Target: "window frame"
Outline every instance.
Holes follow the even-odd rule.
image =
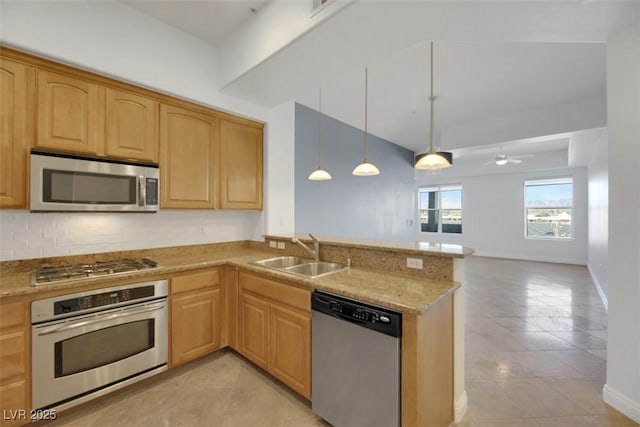
[[[462,184],[458,183],[454,184],[426,185],[418,187],[417,196],[417,214],[418,218],[417,222],[420,233],[427,233],[433,235],[448,235],[459,236],[463,234],[462,226],[463,222],[463,208],[464,188]],[[443,209],[441,201],[443,191],[460,191],[460,202],[461,230],[459,233],[455,232],[449,232],[443,231],[443,211],[458,210],[456,209]],[[422,211],[427,211],[430,210],[437,211],[438,231],[423,231],[421,217]],[[426,191],[437,192],[437,201],[436,208],[420,209],[420,193]]]
[[[524,237],[526,240],[549,241],[565,241],[565,242],[574,240],[575,229],[574,222],[575,210],[574,212],[575,202],[575,180],[573,176],[562,176],[564,177],[540,178],[525,179],[523,185],[524,228],[523,226]],[[567,209],[567,206],[546,206],[542,207],[530,206],[527,203],[527,187],[538,185],[553,185],[556,184],[571,184],[572,188],[571,195],[571,204],[569,208],[571,215],[571,237],[539,236],[529,236],[528,233],[528,209]]]

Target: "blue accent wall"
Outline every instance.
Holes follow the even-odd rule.
[[[352,176],[353,169],[364,160],[364,132],[345,123],[324,115],[322,119],[322,150],[323,166],[334,178],[329,181],[308,181],[309,174],[317,168],[318,112],[296,103],[295,115],[295,233],[315,233],[324,235],[399,241],[413,241],[415,232],[413,223],[415,216],[415,191],[413,162],[414,152],[369,134],[368,139],[369,160],[378,167],[381,172],[378,176],[360,177]]]

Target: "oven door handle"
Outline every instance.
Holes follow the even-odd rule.
[[[70,323],[67,323],[53,327],[43,329],[37,332],[39,336],[47,335],[58,332],[75,329],[89,325],[103,322],[144,313],[159,310],[165,308],[166,303],[162,302],[163,303],[157,303],[153,305],[147,305],[141,308],[131,309],[127,311],[115,313],[105,317],[94,318],[89,320]]]

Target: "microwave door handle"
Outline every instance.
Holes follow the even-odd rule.
[[[147,312],[156,311],[165,307],[165,303],[161,303],[150,306],[146,306],[142,308],[117,313],[104,317],[100,317],[90,320],[63,324],[56,327],[47,328],[37,332],[39,336],[49,335],[50,334],[78,328],[89,325],[108,321],[119,318],[126,317]]]
[[[144,176],[139,176],[138,179],[139,191],[138,206],[144,207],[146,203],[146,180]]]

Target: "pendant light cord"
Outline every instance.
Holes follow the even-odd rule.
[[[320,87],[319,92],[318,114],[318,169],[322,169],[321,152],[321,117],[322,95],[322,90]]]
[[[433,154],[435,152],[434,145],[434,106],[436,97],[433,95],[434,89],[433,63],[433,40],[430,43],[430,98],[429,96],[430,104],[430,149],[429,153]]]
[[[364,111],[365,111],[364,125],[365,133],[364,138],[365,136],[365,162],[368,162],[368,130],[367,132],[368,127],[367,125],[368,119],[368,70],[369,69],[365,68],[365,107]]]

